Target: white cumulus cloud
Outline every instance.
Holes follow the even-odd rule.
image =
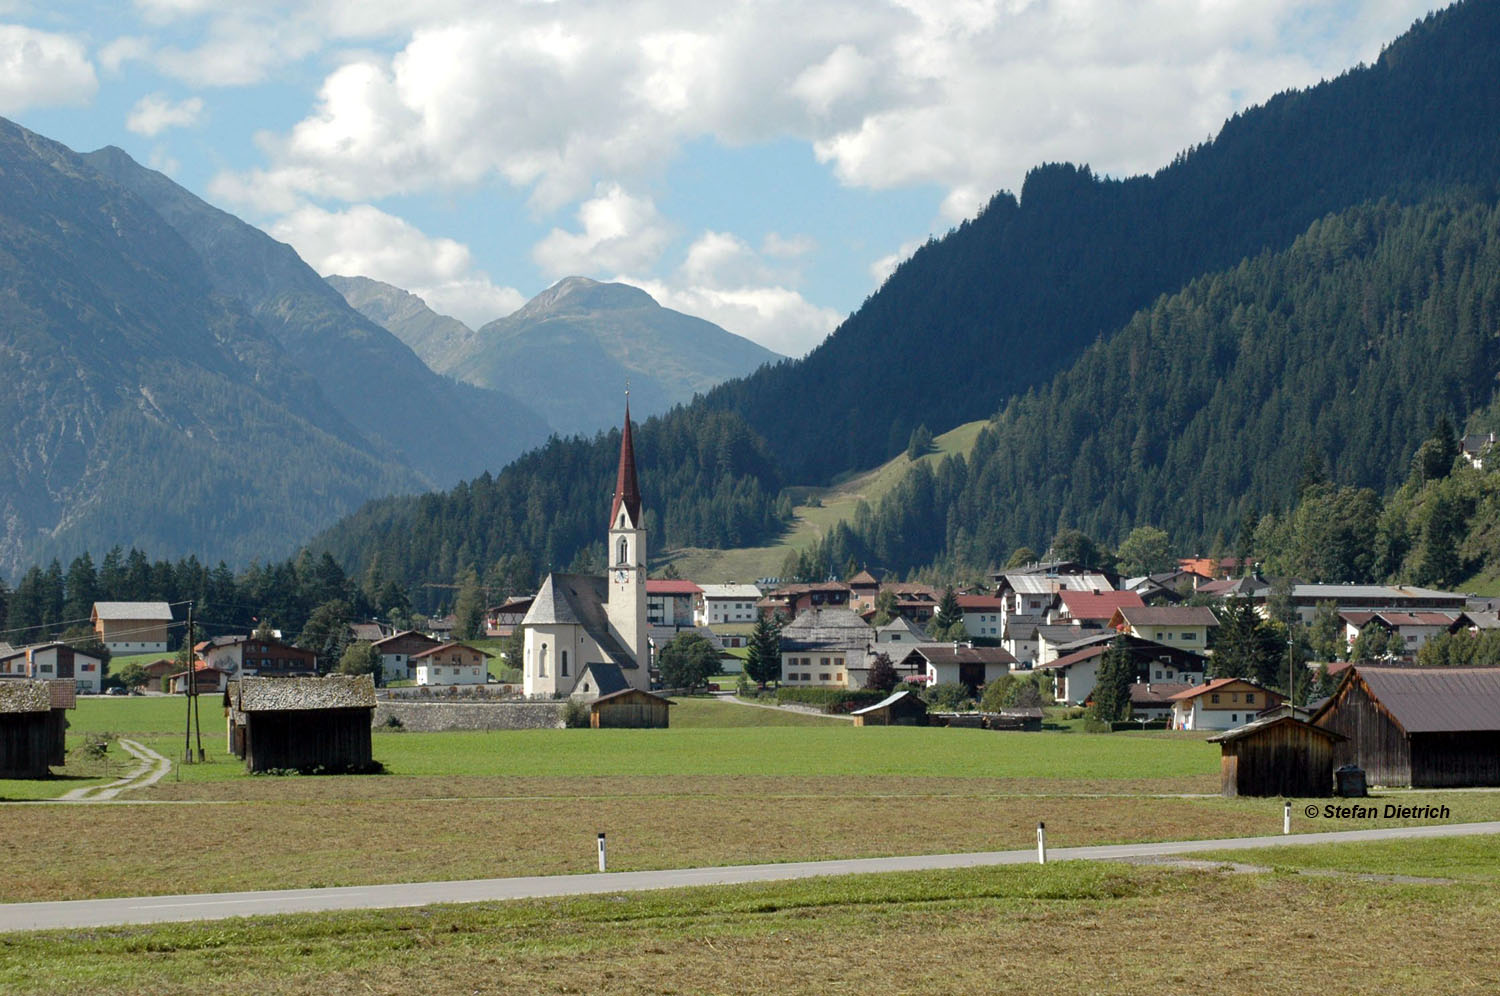
[[[19,25],[0,24],[0,113],[13,114],[28,108],[87,104],[98,90],[98,78],[81,41],[70,36],[42,31]]]
[[[152,137],[169,128],[191,126],[201,121],[204,105],[202,98],[193,97],[174,103],[161,93],[153,93],[138,100],[127,117],[126,126],[128,130],[148,137]]]
[[[671,237],[671,231],[650,199],[631,196],[616,184],[600,187],[595,197],[583,203],[576,214],[581,230],[572,232],[556,227],[533,248],[533,258],[543,271],[554,277],[610,271],[650,270],[654,266]]]
[[[468,247],[453,239],[429,236],[406,221],[368,205],[357,205],[339,212],[306,204],[279,219],[268,229],[273,236],[289,243],[319,273],[363,276],[395,285],[420,297],[432,308],[475,327],[512,312],[524,304],[524,296],[515,289],[496,285],[478,268]]]

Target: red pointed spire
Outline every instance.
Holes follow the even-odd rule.
[[[627,397],[616,487],[610,515],[610,528],[618,528],[621,508],[627,510],[632,528],[641,528],[641,497],[638,485],[631,424]]]

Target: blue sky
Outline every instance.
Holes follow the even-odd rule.
[[[812,0],[706,4],[684,0],[477,2],[470,0],[261,0],[253,4],[187,0],[0,2],[0,114],[84,152],[110,143],[293,246],[319,272],[355,273],[393,282],[474,326],[508,313],[559,278],[574,274],[636,283],[668,306],[704,317],[788,355],[805,353],[862,302],[906,253],[973,214],[998,189],[1018,190],[1026,169],[1043,161],[1075,161],[1116,177],[1151,170],[1216,132],[1225,118],[1284,89],[1309,85],[1374,57],[1432,5],[1424,0],[1293,2],[1289,0]]]

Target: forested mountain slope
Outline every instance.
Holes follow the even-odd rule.
[[[1500,206],[1457,194],[1419,205],[1369,204],[1318,221],[1285,252],[1263,254],[1158,300],[1045,387],[1010,402],[976,444],[967,463],[949,460],[934,473],[918,471],[835,541],[833,556],[898,569],[929,562],[941,552],[961,563],[982,566],[1024,544],[1039,550],[1064,525],[1106,541],[1117,542],[1135,525],[1154,524],[1183,544],[1235,541],[1243,522],[1296,503],[1298,482],[1312,472],[1342,484],[1389,492],[1407,478],[1414,451],[1441,417],[1457,419],[1489,403],[1500,360]]]
[[[1500,3],[1470,1],[1428,17],[1387,48],[1377,61],[1305,91],[1285,93],[1228,121],[1218,136],[1150,176],[1110,181],[1069,165],[1043,165],[1027,176],[1019,199],[999,193],[979,216],[919,250],[822,345],[803,360],[785,362],[711,392],[709,406],[737,411],[765,438],[789,480],[818,484],[844,471],[874,466],[903,449],[912,429],[922,422],[935,432],[992,413],[1013,393],[1046,382],[1097,338],[1122,326],[1134,312],[1202,273],[1223,269],[1266,248],[1282,249],[1319,216],[1384,196],[1411,202],[1457,182],[1494,190],[1500,165]]]

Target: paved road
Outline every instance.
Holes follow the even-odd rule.
[[[1035,848],[1023,850],[646,871],[232,893],[146,897],[0,905],[0,932],[204,920],[250,915],[386,908],[635,891],[680,887],[787,880],[824,876],[902,871],[918,871],[1036,862]],[[1500,834],[1499,821],[1491,822],[1190,841],[1060,848],[1049,850],[1049,860],[1123,860],[1217,850],[1233,850],[1272,846]]]

